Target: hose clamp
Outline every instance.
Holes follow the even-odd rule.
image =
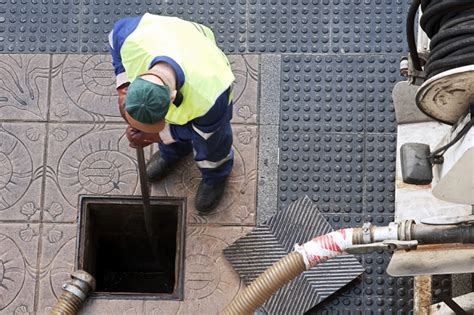
[[[69,284],[64,284],[63,286],[63,290],[66,291],[67,291],[79,298],[81,301],[85,301],[86,299],[86,294],[83,293],[80,289],[73,285]]]
[[[372,243],[372,224],[369,222],[367,222],[363,224],[362,229],[362,242],[363,244],[367,244]]]
[[[399,240],[404,241],[408,241],[412,240],[412,227],[415,223],[414,220],[403,220],[399,222],[398,232],[399,238]]]

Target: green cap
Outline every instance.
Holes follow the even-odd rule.
[[[125,109],[130,116],[139,122],[146,124],[154,124],[164,119],[168,111],[170,103],[170,92],[168,86],[160,85],[150,82],[139,77],[131,83],[128,89],[125,101]]]

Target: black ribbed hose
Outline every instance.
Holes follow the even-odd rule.
[[[407,39],[411,57],[415,69],[421,70],[421,62],[417,53],[414,32],[414,22],[418,8],[421,4],[422,15],[420,21],[420,25],[430,39],[430,55],[424,68],[427,79],[432,77],[442,72],[455,68],[474,64],[474,0],[414,0],[409,10],[407,20]]]

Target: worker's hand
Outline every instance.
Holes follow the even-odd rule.
[[[124,84],[117,88],[117,91],[119,99],[118,98],[119,110],[121,115],[125,120],[125,100],[128,89],[129,84]]]
[[[148,133],[140,131],[130,126],[128,126],[126,130],[126,135],[128,139],[130,142],[130,147],[135,148],[141,148],[157,142],[162,142],[158,133]]]

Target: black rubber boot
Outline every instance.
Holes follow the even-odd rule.
[[[174,168],[177,162],[169,162],[160,157],[160,153],[159,151],[153,154],[153,155],[147,164],[147,169],[146,169],[148,180],[151,182],[155,182],[164,179]]]
[[[195,201],[195,206],[198,211],[200,215],[205,215],[210,213],[216,208],[224,193],[226,184],[226,181],[213,185],[205,184],[203,180],[201,180],[196,194]]]

